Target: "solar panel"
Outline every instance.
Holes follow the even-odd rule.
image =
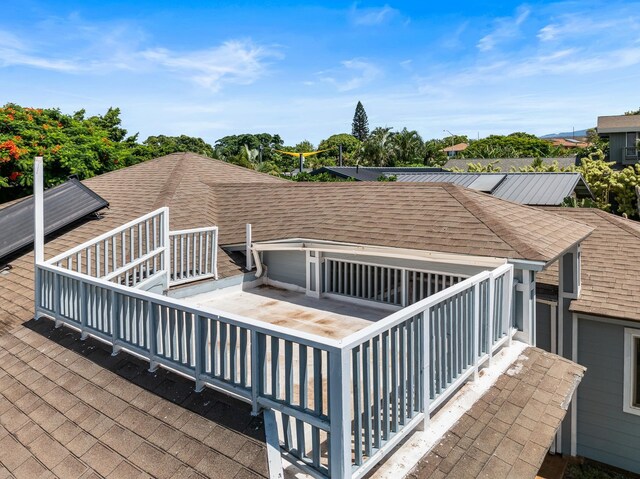
[[[74,178],[58,186],[49,189],[44,192],[44,225],[45,235],[50,234],[90,214],[108,206],[108,202]],[[34,200],[32,196],[4,208],[0,209],[0,259],[32,243],[34,239]]]

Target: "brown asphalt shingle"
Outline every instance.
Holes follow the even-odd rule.
[[[495,479],[509,478],[518,479],[535,478],[564,416],[573,393],[584,374],[585,368],[568,360],[536,348],[527,348],[521,355],[484,395],[462,417],[442,438],[407,477],[411,479],[443,478],[470,479],[480,477]]]
[[[255,241],[299,237],[465,254],[546,261],[551,260],[569,246],[589,234],[591,228],[545,211],[508,202],[451,184],[352,183],[294,183],[196,154],[177,153],[85,180],[85,184],[109,202],[109,209],[101,211],[102,219],[79,222],[46,243],[45,257],[49,258],[162,206],[170,206],[170,226],[173,230],[218,224],[221,245],[245,242],[245,223],[252,223]],[[0,335],[33,316],[33,253],[25,252],[9,259],[13,269],[7,274],[0,274]],[[239,274],[244,270],[237,256],[219,249],[218,273],[222,278]]]
[[[80,341],[78,334],[65,328],[54,329],[52,321],[43,319],[0,336],[0,476],[11,474],[17,477],[52,477],[69,478],[86,477],[93,472],[102,477],[150,477],[159,478],[182,477],[268,477],[261,419],[250,416],[250,407],[211,390],[195,393],[192,382],[163,370],[152,373],[146,372],[147,364],[123,353],[113,358],[106,346],[91,339]],[[231,411],[230,417],[218,415],[219,410]]]
[[[587,236],[592,228],[538,209],[509,202],[452,184],[430,184],[351,182],[347,183],[297,183],[279,184],[211,185],[212,208],[219,224],[222,245],[243,242],[245,223],[251,223],[254,241],[296,238],[327,240],[382,246],[547,262],[554,259],[571,245]]]
[[[571,208],[557,208],[553,210],[556,214],[588,225],[594,228],[593,233],[581,244],[582,256],[582,289],[580,299],[571,302],[571,311],[617,318],[640,321],[640,296],[638,292],[638,273],[640,269],[640,223],[595,209]],[[557,295],[558,273],[557,262],[537,276],[537,280],[542,286],[538,289],[547,290],[553,288]]]

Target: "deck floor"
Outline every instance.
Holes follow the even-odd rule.
[[[224,290],[198,295],[185,299],[199,306],[213,308],[237,314],[269,323],[303,331],[334,339],[340,339],[371,324],[393,313],[387,309],[355,304],[349,302],[325,298],[313,298],[301,293],[264,285],[244,291],[235,290],[225,294]]]

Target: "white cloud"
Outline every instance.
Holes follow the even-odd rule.
[[[217,91],[225,84],[251,84],[266,73],[269,59],[280,58],[280,54],[273,48],[255,44],[249,40],[230,40],[211,48],[193,51],[177,52],[162,48],[140,49],[135,42],[128,43],[126,39],[128,35],[118,26],[111,31],[105,31],[94,44],[88,41],[82,43],[83,47],[76,51],[65,53],[66,57],[59,57],[54,54],[55,48],[39,48],[38,45],[27,44],[10,32],[0,31],[0,67],[21,66],[64,73],[104,74],[124,70],[133,72],[166,71],[193,82],[211,91]],[[82,26],[80,36],[93,31],[91,26]]]
[[[393,8],[386,3],[383,7],[358,9],[354,4],[351,10],[351,17],[354,24],[362,26],[373,26],[382,24],[387,22],[393,18],[400,15],[400,13],[397,9]]]
[[[220,46],[200,51],[188,52],[180,54],[162,48],[146,50],[140,53],[140,56],[152,64],[184,76],[205,88],[216,91],[225,83],[250,84],[265,74],[268,58],[279,57],[278,53],[268,48],[256,45],[250,41],[233,40],[225,42]]]
[[[339,92],[345,92],[358,89],[372,82],[380,76],[382,72],[376,65],[365,60],[357,58],[341,62],[341,68],[325,71],[319,73],[320,79],[325,82],[334,85]]]
[[[496,45],[504,41],[517,37],[520,31],[520,27],[529,16],[532,11],[526,7],[519,7],[515,16],[496,19],[494,23],[495,25],[493,31],[481,38],[477,44],[477,48],[483,52],[489,51],[495,48]]]
[[[601,35],[603,31],[614,29],[625,29],[629,31],[638,30],[638,16],[632,17],[624,17],[613,19],[596,19],[596,20],[573,14],[563,16],[554,22],[542,27],[537,34],[537,38],[543,42],[557,41],[584,37],[586,36]]]

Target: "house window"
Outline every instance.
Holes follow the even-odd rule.
[[[625,361],[624,368],[624,405],[623,410],[628,413],[640,415],[640,329],[625,328],[625,333],[624,356]]]

